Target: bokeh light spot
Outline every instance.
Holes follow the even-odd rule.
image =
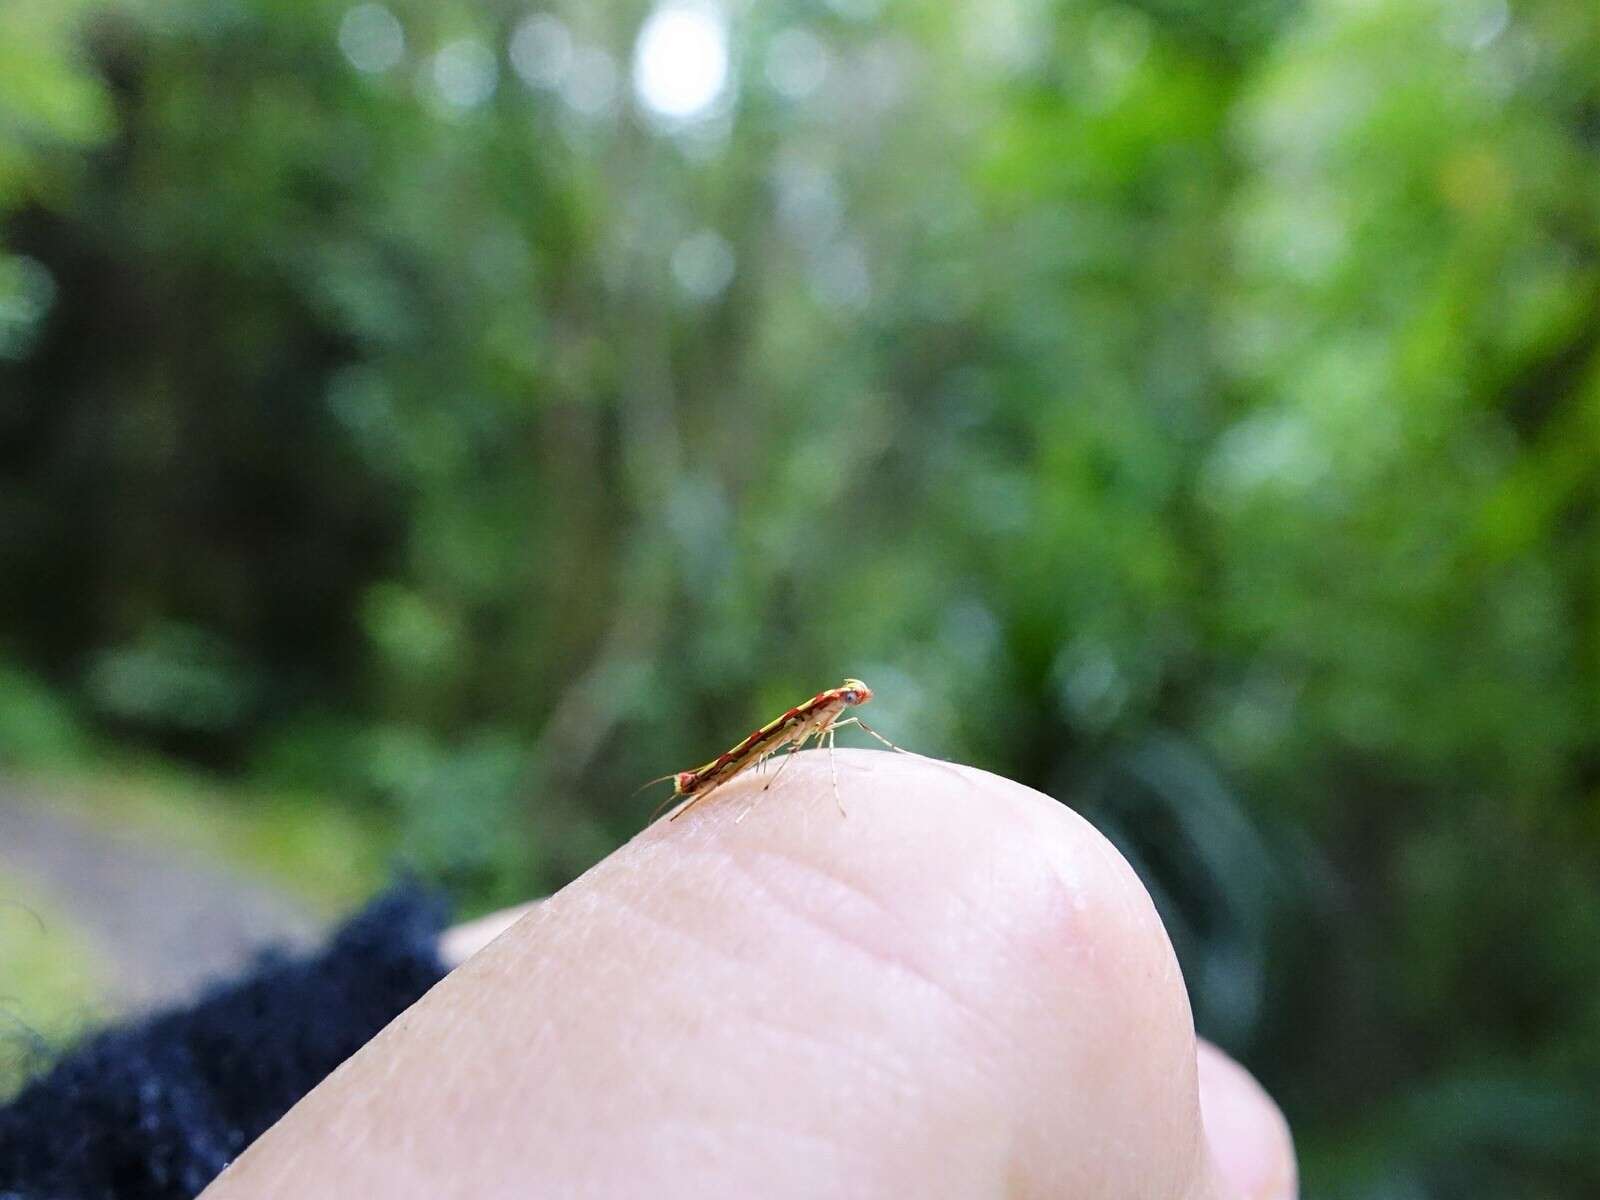
[[[44,264],[28,256],[0,256],[0,358],[21,358],[32,345],[42,321],[54,304],[58,289],[54,276]]]
[[[598,117],[610,113],[616,104],[619,87],[619,69],[612,55],[601,47],[589,46],[576,50],[561,85],[561,96],[565,103],[577,113],[590,117]]]
[[[826,80],[831,64],[831,55],[825,42],[809,30],[797,27],[783,30],[774,36],[768,50],[765,67],[767,80],[776,92],[790,100],[801,100],[815,93]]]
[[[857,241],[845,240],[826,248],[818,255],[812,270],[812,291],[816,300],[825,307],[858,310],[866,307],[871,295],[871,279],[865,252]]]
[[[673,3],[655,9],[642,27],[635,49],[633,80],[640,102],[652,113],[671,120],[690,121],[707,114],[725,90],[729,72],[728,29],[720,10],[704,5]]]
[[[671,257],[671,267],[674,278],[685,294],[695,301],[705,302],[720,294],[734,277],[736,262],[733,249],[723,237],[713,230],[704,229],[686,238],[675,248]]]
[[[783,158],[773,172],[773,185],[779,220],[787,233],[802,244],[822,245],[834,236],[842,222],[844,207],[837,183],[830,172],[818,164],[800,155],[790,154]]]
[[[432,74],[434,86],[441,100],[451,108],[464,110],[480,106],[493,95],[498,81],[498,62],[492,50],[481,41],[470,37],[449,42],[434,56]]]
[[[1129,684],[1110,647],[1092,639],[1081,638],[1062,648],[1054,665],[1053,678],[1060,702],[1075,724],[1093,731],[1109,727],[1122,713],[1129,698]]]
[[[547,13],[530,15],[518,25],[511,37],[508,51],[513,68],[529,87],[551,89],[560,87],[567,76],[573,60],[573,42],[567,27],[559,18]]]
[[[357,69],[366,73],[379,73],[393,68],[403,59],[405,44],[404,31],[395,15],[384,5],[376,3],[363,3],[348,10],[340,23],[337,42],[348,61]]]

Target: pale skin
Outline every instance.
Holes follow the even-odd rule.
[[[530,908],[455,929],[440,948],[463,964],[293,1109],[204,1194],[210,1200],[280,1197],[917,1197],[1122,1200],[1282,1200],[1296,1196],[1293,1150],[1279,1112],[1242,1069],[1194,1037],[1185,986],[1151,901],[1118,853],[1082,819],[1048,798],[992,775],[893,753],[838,750],[835,765],[849,820],[836,813],[827,751],[799,754],[775,788],[753,773],[730,782],[679,822],[655,824],[562,891]]]

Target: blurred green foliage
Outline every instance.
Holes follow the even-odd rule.
[[[560,884],[640,824],[635,782],[692,761],[847,670],[874,683],[881,726],[911,747],[992,767],[1077,805],[1117,838],[1164,908],[1202,1026],[1256,1066],[1292,1113],[1312,1197],[1593,1196],[1600,1188],[1600,602],[1600,10],[1588,0],[1004,0],[964,7],[840,0],[740,7],[728,23],[730,79],[692,118],[641,101],[643,5],[195,0],[161,4],[12,1],[0,22],[0,656],[0,759],[37,763],[120,738],[269,786],[314,789],[391,823],[407,860],[484,905]]]

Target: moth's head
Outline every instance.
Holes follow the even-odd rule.
[[[674,775],[674,793],[680,795],[685,794],[687,790],[693,783],[695,779],[695,771],[684,771]]]
[[[872,699],[873,693],[870,687],[860,679],[846,678],[842,686],[841,697],[847,706],[854,706],[867,703]]]

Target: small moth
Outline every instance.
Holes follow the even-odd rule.
[[[841,719],[846,709],[866,704],[874,697],[871,688],[860,679],[846,678],[840,686],[824,690],[758,729],[723,754],[696,769],[683,771],[657,780],[672,779],[674,787],[670,800],[683,800],[668,819],[675,820],[718,787],[765,760],[787,745],[791,756],[813,739],[832,748],[837,729],[853,723],[895,751],[905,752],[854,716]],[[843,808],[834,774],[834,797],[843,815]],[[766,787],[778,779],[776,773]]]

